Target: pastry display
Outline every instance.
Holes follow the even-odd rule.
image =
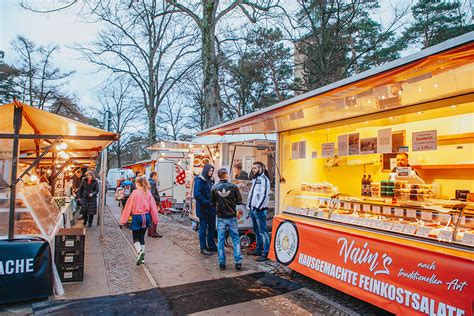
[[[474,205],[455,205],[451,203],[431,201],[427,203],[432,193],[430,185],[422,184],[412,184],[402,181],[385,181],[383,187],[384,195],[390,195],[396,192],[400,192],[399,199],[395,200],[391,199],[361,200],[341,195],[337,195],[330,198],[326,196],[316,197],[307,197],[301,196],[293,200],[294,204],[285,206],[285,212],[313,218],[318,218],[341,223],[381,230],[407,235],[435,239],[441,242],[453,242],[453,236],[456,225],[458,228],[454,242],[472,245],[474,233]],[[414,201],[414,196],[410,200],[410,195],[416,195],[416,200],[426,203],[408,207],[403,203],[396,202],[406,197],[410,201]],[[301,187],[309,190],[320,190],[322,186],[305,183]],[[464,207],[466,213],[458,220],[459,212]],[[382,190],[382,184],[373,186]]]

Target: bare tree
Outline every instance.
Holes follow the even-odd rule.
[[[183,100],[176,96],[170,96],[170,95],[166,97],[165,101],[162,106],[161,110],[158,116],[158,126],[160,139],[173,140],[183,140],[183,138],[186,138],[189,133],[190,120],[189,116],[189,108]]]
[[[220,0],[213,0],[189,1],[187,6],[175,0],[165,0],[170,4],[183,13],[190,17],[196,24],[201,34],[201,54],[203,78],[202,77],[203,104],[205,119],[205,127],[209,127],[222,122],[223,118],[222,101],[221,101],[219,81],[219,62],[216,47],[217,25],[222,19],[238,10],[252,23],[256,23],[260,16],[278,5],[278,0],[258,0],[254,1],[242,0],[225,1],[220,7]]]
[[[116,158],[119,169],[122,165],[122,156],[132,142],[136,139],[130,129],[132,125],[138,118],[141,108],[136,106],[136,102],[137,98],[133,96],[133,86],[131,81],[126,77],[122,76],[108,82],[104,86],[99,95],[99,101],[101,105],[100,114],[102,114],[106,111],[109,111],[111,115],[111,130],[121,135],[121,137],[111,146],[113,154],[108,158],[111,159]]]
[[[28,97],[28,102],[31,106],[35,106],[44,110],[45,104],[57,98],[61,93],[61,87],[66,83],[66,79],[71,76],[74,72],[63,72],[57,67],[53,66],[53,55],[59,51],[59,45],[41,46],[37,45],[23,36],[18,36],[12,43],[13,48],[20,55],[18,68],[20,72],[20,79],[18,84],[23,91],[23,102],[26,102],[26,97]]]
[[[91,62],[116,74],[129,77],[142,95],[142,106],[146,110],[148,121],[148,142],[153,143],[156,139],[156,119],[159,107],[171,90],[177,85],[196,62],[197,58],[193,56],[197,51],[194,46],[197,37],[187,25],[178,21],[176,15],[166,3],[155,0],[145,1],[91,1],[87,2],[91,19],[92,18],[106,26],[99,34],[98,39],[89,47],[82,46],[77,49]]]

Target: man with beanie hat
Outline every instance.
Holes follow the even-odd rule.
[[[236,207],[237,204],[242,204],[242,198],[239,190],[236,185],[228,182],[229,175],[227,169],[222,168],[218,170],[218,176],[220,180],[217,184],[212,187],[211,196],[211,204],[216,206],[218,239],[218,256],[219,268],[223,271],[226,267],[225,247],[226,229],[227,227],[233,243],[233,245],[235,267],[238,271],[242,269],[242,257],[240,247],[240,241],[238,227]]]
[[[201,254],[206,255],[212,255],[213,252],[217,252],[217,247],[215,243],[214,238],[216,219],[216,212],[215,208],[211,203],[211,189],[214,183],[214,181],[212,177],[214,172],[214,167],[207,163],[203,168],[202,173],[195,178],[193,191],[196,202],[196,214],[199,219],[199,238]]]

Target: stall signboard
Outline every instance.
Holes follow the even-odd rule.
[[[334,153],[335,143],[323,143],[322,146],[322,158],[330,158],[334,157]]]
[[[47,297],[53,294],[52,260],[50,247],[48,242],[40,238],[25,238],[23,239],[0,240],[0,304]]]
[[[472,260],[457,256],[433,251],[412,245],[403,244],[320,226],[302,221],[292,221],[279,216],[274,218],[273,225],[276,229],[271,245],[270,258],[286,265],[291,269],[398,315],[473,315],[474,289],[474,264]],[[309,240],[313,242],[301,242]]]
[[[437,131],[435,130],[430,130],[432,131],[415,132],[413,133],[412,138],[412,145],[413,151],[419,151],[436,150],[437,148]]]

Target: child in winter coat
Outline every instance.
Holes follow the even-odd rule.
[[[145,235],[147,228],[154,224],[158,224],[158,209],[154,198],[150,190],[150,186],[146,176],[141,176],[136,179],[136,185],[137,189],[133,191],[128,200],[122,213],[120,222],[123,226],[128,220],[130,215],[133,217],[129,228],[132,230],[134,246],[137,252],[136,264],[139,265],[144,263],[145,249]]]

